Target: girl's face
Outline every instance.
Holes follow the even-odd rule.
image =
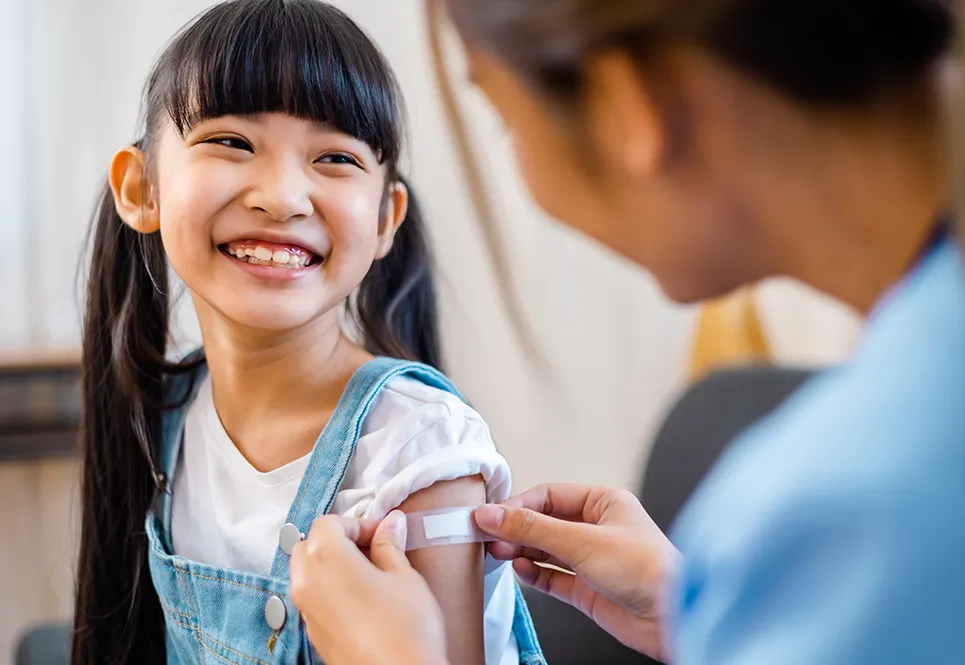
[[[330,128],[283,114],[274,113],[248,117],[225,116],[196,123],[183,138],[168,124],[157,143],[152,171],[158,223],[165,250],[176,272],[191,290],[203,322],[209,312],[247,328],[278,332],[298,329],[339,308],[366,275],[373,263],[389,251],[394,233],[405,214],[407,195],[402,185],[392,185],[386,198],[386,169],[367,144]]]

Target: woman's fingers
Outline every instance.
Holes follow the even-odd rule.
[[[577,579],[573,573],[540,566],[527,559],[517,559],[513,565],[519,579],[527,585],[570,605],[574,605],[575,597],[574,593]]]
[[[537,549],[519,546],[497,541],[490,544],[488,549],[491,556],[495,559],[502,561],[513,561],[517,559],[527,559],[535,562],[547,564],[569,570],[570,568],[566,563],[551,555]]]
[[[343,576],[349,571],[353,574],[360,574],[372,566],[361,553],[354,541],[360,538],[365,530],[358,520],[335,516],[326,516],[316,520],[306,540],[296,545],[292,553],[291,566],[291,591],[293,600],[298,608],[303,608],[315,598],[318,588],[327,586],[326,577],[334,569],[338,568]]]
[[[494,546],[494,556],[511,555],[515,550],[507,549],[506,545],[521,548],[516,551],[525,556],[524,552],[531,553],[536,560],[563,562],[574,568],[579,567],[589,551],[593,551],[597,533],[585,525],[551,517],[529,509],[497,505],[487,505],[476,509],[475,517],[478,527],[504,544]]]
[[[381,570],[387,572],[395,572],[412,570],[405,553],[407,526],[405,515],[399,511],[392,511],[378,527],[371,541],[369,557],[372,563]]]
[[[588,501],[595,488],[586,485],[561,483],[542,485],[534,488],[509,499],[503,505],[513,508],[523,508],[547,515],[551,515],[562,518],[566,517],[573,518],[582,516]]]
[[[599,524],[610,518],[620,520],[626,517],[634,517],[636,512],[644,512],[637,498],[628,491],[596,486],[563,483],[542,485],[507,500],[503,505],[510,508],[525,509],[564,520],[592,524]]]
[[[368,547],[379,525],[378,521],[366,519],[358,519],[336,515],[325,515],[315,520],[308,538],[311,539],[311,533],[317,533],[317,538],[321,539],[323,534],[327,537],[331,537],[337,534],[353,542],[358,548]]]
[[[351,538],[359,548],[366,548],[370,547],[373,538],[380,524],[377,520],[363,519],[353,520],[357,526],[353,528],[353,533],[355,537]],[[351,518],[342,518],[346,520]]]

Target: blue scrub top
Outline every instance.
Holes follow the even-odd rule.
[[[928,665],[965,663],[965,267],[955,243],[945,238],[932,248],[910,275],[881,302],[869,320],[862,342],[848,363],[813,380],[775,414],[756,426],[732,446],[685,509],[671,536],[686,561],[672,592],[671,645],[677,665]]]

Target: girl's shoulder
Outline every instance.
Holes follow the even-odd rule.
[[[398,421],[405,421],[429,426],[440,421],[468,421],[486,429],[484,419],[469,403],[451,380],[434,368],[417,363],[386,358],[377,358],[358,370],[346,389],[341,406],[353,411],[357,407],[365,409],[364,430],[370,431]]]
[[[344,494],[336,507],[336,512],[380,519],[409,496],[438,482],[480,475],[486,484],[487,501],[501,501],[508,497],[511,483],[509,466],[496,447],[489,428],[482,416],[456,394],[409,376],[397,376],[383,385],[363,422],[347,477],[345,487],[358,489]]]
[[[470,431],[473,439],[491,443],[490,431],[484,419],[469,403],[450,380],[436,370],[416,364],[406,363],[394,364],[391,360],[385,367],[400,367],[404,370],[396,373],[391,370],[375,396],[363,423],[362,436],[389,429],[395,432],[394,438],[430,438],[432,433],[443,434],[449,445]]]
[[[452,416],[469,418],[483,421],[482,416],[458,393],[443,389],[409,376],[400,376],[392,379],[385,386],[380,396],[381,403],[400,409],[418,412],[425,411]]]

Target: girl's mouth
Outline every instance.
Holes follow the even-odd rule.
[[[302,247],[288,244],[283,245],[256,240],[242,240],[224,244],[219,246],[220,251],[233,259],[253,265],[258,265],[293,270],[303,269],[322,262],[323,258]]]

